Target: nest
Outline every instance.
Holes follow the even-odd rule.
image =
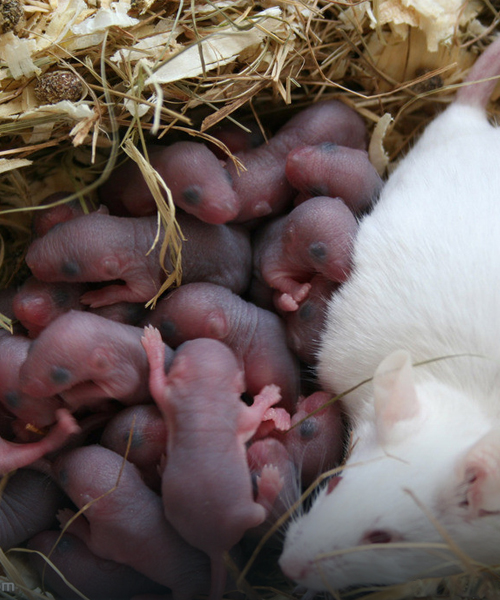
[[[370,158],[381,174],[393,166],[432,117],[448,103],[480,51],[491,41],[499,24],[499,4],[493,0],[426,2],[422,0],[283,0],[279,2],[232,0],[118,0],[0,0],[0,289],[25,279],[24,255],[31,236],[31,215],[49,193],[67,191],[87,208],[97,202],[95,191],[115,166],[127,156],[137,161],[153,192],[170,241],[179,239],[172,206],[160,191],[166,187],[147,163],[146,143],[169,136],[194,138],[222,145],[210,134],[215,126],[230,121],[245,129],[244,118],[252,114],[266,135],[272,130],[270,123],[283,122],[296,111],[320,99],[337,98],[356,109],[364,118],[371,138]],[[391,588],[375,594],[374,598],[430,597],[442,593],[455,597],[488,596],[491,578],[466,576]],[[21,584],[22,563],[16,553],[16,564],[1,553],[6,577],[2,581],[16,581],[16,597],[45,597]],[[274,583],[274,595],[291,591]],[[174,270],[167,283],[178,280],[180,270]],[[1,596],[10,596],[0,584]]]

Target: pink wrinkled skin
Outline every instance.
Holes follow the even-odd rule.
[[[171,589],[174,600],[193,600],[194,595],[206,593],[210,585],[209,562],[203,553],[189,545],[165,519],[161,498],[146,486],[136,468],[113,451],[97,446],[88,446],[73,450],[59,458],[54,465],[54,476],[79,509],[96,498],[100,498],[85,509],[85,517],[80,517],[69,526],[68,532],[80,538],[92,553],[102,558],[115,561],[133,568],[154,581]],[[72,516],[70,511],[64,511],[59,518],[64,523]]]
[[[310,417],[308,415],[328,402],[332,396],[326,392],[318,391],[299,402],[296,413],[292,417],[292,428],[284,434],[276,436],[282,440],[294,463],[298,466],[303,485],[308,486],[322,473],[339,465],[343,455],[345,441],[344,436],[344,428],[341,415],[341,408],[339,403],[333,403]]]
[[[100,444],[123,456],[126,454],[127,460],[138,467],[145,482],[153,489],[159,492],[161,487],[161,478],[159,470],[160,462],[166,451],[167,441],[167,430],[159,409],[153,403],[125,408],[116,415],[107,425],[102,434]],[[132,442],[128,448],[129,438]]]
[[[19,444],[0,439],[0,475],[4,475],[11,471],[31,465],[46,454],[60,449],[68,441],[71,436],[79,431],[79,428],[76,421],[66,409],[62,408],[55,411],[55,417],[57,421],[48,434],[38,442]]]
[[[42,330],[59,316],[70,310],[81,310],[85,307],[80,303],[80,298],[86,289],[85,285],[66,282],[56,282],[52,283],[42,282],[33,277],[29,277],[13,298],[13,309],[16,317],[28,331],[30,337],[34,338],[38,336]]]
[[[156,245],[155,250],[148,254],[157,231],[157,221],[155,217],[130,218],[117,217],[97,212],[64,223],[33,242],[27,252],[26,261],[33,274],[42,281],[103,282],[123,280],[124,284],[113,284],[84,293],[80,301],[93,308],[121,302],[146,302],[154,296],[167,276],[159,264],[160,243]],[[185,282],[206,280],[229,287],[238,293],[247,287],[250,275],[251,253],[248,235],[243,229],[232,226],[206,224],[188,215],[178,215],[178,220],[186,240],[183,245],[183,277]],[[167,259],[166,269],[171,269]]]
[[[63,504],[64,495],[55,483],[46,475],[31,468],[19,470],[9,478],[6,486],[3,490],[0,505],[0,547],[5,551],[22,543],[35,534],[51,526],[56,512]]]
[[[32,227],[35,234],[39,237],[43,236],[51,229],[60,223],[66,222],[74,218],[85,214],[80,202],[76,200],[65,202],[54,207],[33,211]],[[61,200],[71,195],[70,192],[57,192],[46,197],[42,204],[45,205]]]
[[[12,414],[25,424],[29,423],[38,428],[44,428],[53,424],[56,420],[55,411],[63,406],[62,400],[53,393],[31,395],[21,390],[20,377],[20,371],[25,362],[32,343],[28,338],[17,333],[13,335],[4,330],[0,330],[0,354],[2,358],[0,362],[0,403]]]
[[[362,149],[366,149],[366,129],[363,121],[355,111],[338,101],[325,101],[312,105],[291,118],[267,143],[253,150],[245,152],[237,152],[236,156],[242,161],[247,170],[238,172],[232,161],[228,161],[227,168],[233,181],[233,188],[240,199],[241,207],[236,222],[245,222],[260,217],[279,214],[289,206],[295,193],[286,176],[285,169],[287,156],[293,149],[301,146],[331,142],[344,146]]]
[[[59,317],[32,342],[26,359],[20,370],[21,391],[34,396],[47,396],[58,394],[74,409],[83,406],[94,406],[108,399],[116,399],[125,404],[136,404],[149,398],[147,358],[140,342],[142,329],[114,322],[86,312],[71,311]]]
[[[161,592],[164,588],[131,568],[113,561],[101,558],[90,551],[78,537],[65,533],[50,556],[50,560],[77,590],[92,600],[102,599],[111,600],[128,600],[138,593],[146,591],[155,592]],[[44,585],[65,600],[80,600],[81,596],[68,587],[57,573],[37,554],[33,553],[29,555],[31,563],[44,579]],[[43,531],[32,538],[28,544],[28,548],[48,556],[60,535],[60,531]]]
[[[254,245],[254,270],[267,285],[276,290],[275,301],[278,308],[283,311],[294,311],[307,297],[311,287],[310,279],[317,273],[334,282],[344,282],[350,273],[352,248],[358,225],[356,219],[340,198],[315,197],[297,207],[287,215],[272,222],[259,232]]]
[[[282,313],[286,326],[288,344],[293,351],[301,360],[310,365],[315,365],[320,341],[320,337],[326,318],[326,305],[332,294],[340,284],[330,281],[322,275],[315,275],[309,282],[311,286],[306,299],[302,302],[296,311],[287,311]]]
[[[170,346],[175,347],[187,340],[204,337],[220,340],[232,349],[244,370],[247,387],[246,391],[252,396],[257,394],[266,384],[277,384],[280,388],[282,399],[281,405],[292,410],[296,404],[299,392],[299,370],[298,361],[287,346],[285,326],[278,316],[244,300],[226,288],[209,283],[200,282],[183,285],[158,302],[156,309],[142,322],[151,324],[159,329],[165,342]]]
[[[248,464],[253,478],[257,481],[268,469],[273,469],[279,478],[280,487],[271,486],[266,489],[264,485],[259,486],[260,502],[265,506],[267,513],[266,522],[248,532],[252,538],[260,539],[274,524],[300,497],[299,474],[290,454],[283,443],[274,437],[268,437],[252,443],[247,451]]]
[[[146,327],[143,340],[150,364],[150,387],[152,395],[164,417],[168,428],[167,458],[162,478],[162,497],[166,516],[187,541],[210,555],[212,577],[211,600],[218,600],[223,590],[226,577],[222,556],[240,540],[246,530],[261,524],[266,518],[266,508],[254,501],[250,474],[246,458],[245,444],[256,431],[267,409],[280,400],[276,386],[266,386],[249,407],[239,398],[245,387],[243,375],[231,350],[220,341],[202,338],[185,342],[176,352],[173,362],[167,376],[164,370],[164,346],[159,331],[151,327]]]
[[[152,310],[144,305],[157,294],[172,266],[167,250],[164,270],[158,261],[163,231],[157,229],[156,205],[138,168],[130,161],[118,168],[98,191],[102,205],[96,210],[77,201],[33,211],[33,238],[25,259],[33,274],[23,285],[0,293],[0,312],[16,319],[14,335],[0,330],[0,473],[28,465],[51,477],[65,507],[86,508],[71,526],[51,559],[90,600],[195,600],[200,597],[218,600],[236,586],[225,566],[225,552],[242,568],[253,545],[285,513],[320,472],[338,464],[344,448],[342,421],[337,404],[293,427],[326,400],[322,392],[303,398],[318,387],[312,372],[327,299],[350,275],[352,242],[357,232],[357,221],[377,194],[382,182],[366,158],[366,130],[362,118],[340,101],[317,102],[282,124],[263,120],[274,134],[265,141],[259,126],[252,121],[249,132],[227,124],[210,130],[248,169],[240,173],[224,148],[213,143],[182,142],[149,145],[146,150],[154,167],[167,183],[177,205],[176,218],[182,232],[182,286],[167,291]],[[75,513],[65,508],[18,541],[48,554],[59,531],[37,531],[68,523]],[[50,570],[45,583],[62,598],[78,597]],[[31,520],[13,508],[15,531],[31,527]],[[271,548],[280,546],[283,529],[270,539]],[[48,196],[46,204],[62,198],[71,192]],[[26,507],[30,507],[30,490],[26,486]],[[1,503],[10,499],[8,485]],[[32,557],[37,570],[44,563]]]
[[[288,154],[286,162],[286,174],[289,181],[294,187],[305,195],[302,201],[307,197],[323,196],[340,197],[353,212],[360,213],[371,205],[383,186],[383,182],[369,159],[366,151],[326,142],[315,146],[305,146],[293,150]]]
[[[219,160],[204,144],[189,141],[175,143],[169,146],[152,145],[147,148],[150,163],[163,179],[171,191],[174,203],[187,212],[208,223],[221,224],[233,220],[239,211],[239,200],[231,185],[231,181]],[[130,216],[144,216],[156,214],[156,203],[136,163],[129,161],[117,169],[101,189],[100,196],[103,203],[108,204],[113,211],[125,210]]]

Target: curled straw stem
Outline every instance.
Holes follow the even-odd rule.
[[[181,253],[183,236],[175,217],[175,207],[170,190],[159,174],[133,144],[131,140],[127,139],[124,144],[124,151],[138,166],[152,194],[157,206],[158,223],[156,235],[148,254],[154,249],[159,240],[163,225],[164,237],[160,251],[160,264],[167,274],[167,278],[157,293],[145,306],[154,308],[159,297],[173,284],[180,285],[182,272]],[[169,274],[165,266],[165,258],[168,251],[170,255],[169,258],[173,268]],[[162,193],[162,188],[166,193],[166,201]]]

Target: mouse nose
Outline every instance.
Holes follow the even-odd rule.
[[[299,555],[290,556],[292,555],[286,554],[279,559],[279,564],[283,573],[292,580],[299,583],[308,576],[311,566],[309,561],[305,561],[305,559]]]

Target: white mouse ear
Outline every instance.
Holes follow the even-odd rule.
[[[478,517],[500,512],[500,431],[492,430],[478,441],[467,454],[463,465],[464,473],[463,478],[467,484],[466,497],[462,502],[462,506],[469,506],[472,516]]]
[[[414,380],[412,363],[410,355],[407,351],[399,350],[386,357],[376,369],[373,380],[373,387],[377,429],[380,443],[383,444],[393,439],[394,425],[402,421],[414,418],[419,413],[419,405]]]

